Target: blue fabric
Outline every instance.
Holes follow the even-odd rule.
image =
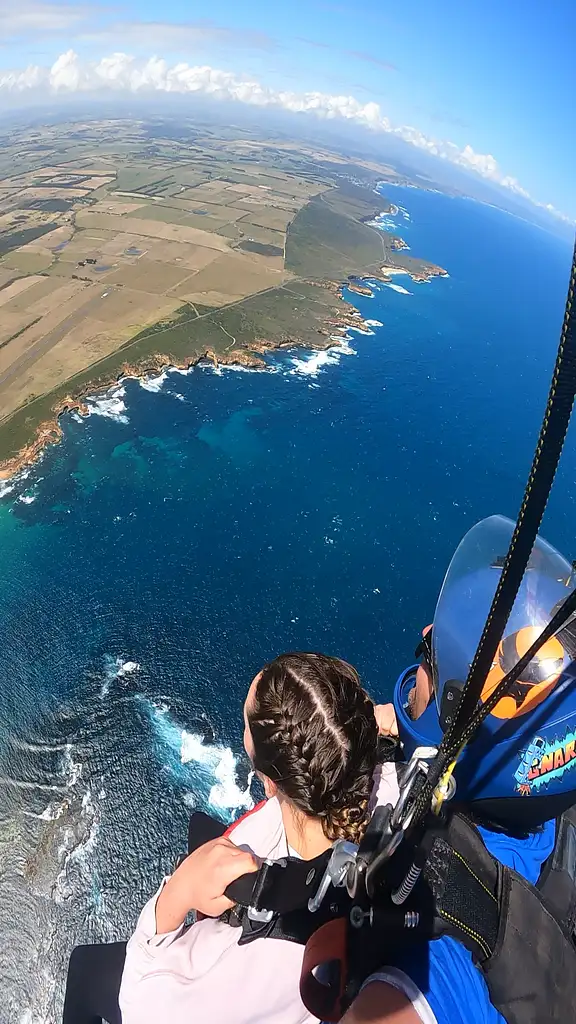
[[[430,943],[400,959],[396,965],[412,979],[426,998],[439,1024],[505,1024],[504,1018],[491,1004],[486,984],[480,971],[474,966],[471,954],[457,941],[446,937]],[[555,821],[545,823],[542,831],[522,840],[480,829],[485,845],[495,858],[524,876],[531,884],[536,882],[542,865],[553,849],[555,838]]]

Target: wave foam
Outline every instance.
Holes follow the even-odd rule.
[[[139,663],[129,660],[125,661],[120,657],[114,658],[108,655],[105,658],[105,674],[100,693],[101,698],[107,697],[111,684],[116,680],[139,671],[141,667]]]
[[[64,814],[68,807],[68,801],[65,800],[60,802],[52,802],[37,816],[41,820],[51,822],[56,820]]]
[[[15,487],[14,483],[10,480],[4,482],[0,482],[0,499],[1,499],[9,495],[14,491]]]
[[[99,808],[93,799],[90,787],[88,787],[82,798],[80,814],[77,821],[65,827],[57,856],[62,866],[52,888],[52,897],[56,903],[63,903],[77,896],[79,882],[94,889],[94,876],[91,859],[97,841],[100,825]]]
[[[297,374],[316,378],[325,367],[330,366],[337,365],[343,355],[356,355],[356,351],[347,343],[348,339],[343,337],[338,345],[329,348],[325,350],[315,351],[307,357],[294,357],[291,359],[293,368],[288,372],[292,375]],[[358,330],[355,327],[350,329]]]
[[[252,367],[234,363],[226,364],[219,364],[216,366],[211,362],[201,362],[199,365],[201,369],[207,370],[215,375],[220,376],[227,372],[253,373],[272,372],[278,372],[276,368],[272,366],[260,366]]]
[[[129,420],[126,414],[126,406],[123,400],[125,393],[125,389],[121,386],[111,390],[101,397],[87,398],[86,403],[88,411],[88,415],[97,415],[114,420],[119,423],[128,424]]]
[[[396,284],[389,282],[391,283],[386,283],[386,287],[395,291],[402,294],[409,295],[414,294],[402,286]]]
[[[66,743],[61,761],[61,768],[60,773],[66,780],[66,788],[72,788],[78,781],[82,774],[83,767],[81,763],[74,760],[72,756],[73,747],[72,743]]]
[[[347,329],[363,336],[371,336],[376,333],[370,329],[366,330],[363,328],[351,326]]]
[[[162,371],[158,376],[151,376],[139,379],[140,386],[144,389],[150,392],[160,392],[167,379],[168,375],[166,371]]]
[[[231,812],[242,809],[250,809],[255,805],[250,791],[253,772],[249,776],[245,790],[239,787],[236,774],[238,758],[229,747],[205,742],[202,736],[189,732],[178,724],[171,715],[168,705],[141,697],[150,717],[156,734],[164,747],[169,749],[178,768],[179,780],[186,789],[190,781],[190,773],[194,772],[195,791],[200,790],[200,799],[232,818]],[[196,806],[195,794],[188,791],[183,796],[186,806]]]
[[[19,497],[19,501],[23,503],[28,505],[32,503],[36,500],[36,495],[28,495],[24,494]]]

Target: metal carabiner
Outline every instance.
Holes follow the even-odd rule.
[[[309,912],[316,912],[321,905],[330,885],[337,887],[344,885],[350,865],[355,864],[358,847],[354,844],[346,840],[337,840],[333,845],[331,855],[315,895],[308,900],[308,908]]]

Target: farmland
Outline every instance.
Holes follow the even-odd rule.
[[[391,257],[382,234],[362,222],[379,209],[372,188],[378,177],[394,170],[351,164],[336,154],[316,152],[297,143],[261,140],[239,129],[237,138],[224,137],[215,129],[168,131],[144,121],[94,121],[78,124],[15,129],[3,137],[0,159],[0,459],[12,459],[32,439],[37,428],[64,397],[115,377],[126,363],[138,367],[151,357],[195,361],[207,351],[228,359],[256,344],[327,344],[337,318],[347,315],[333,284],[352,274],[378,273],[380,264]]]

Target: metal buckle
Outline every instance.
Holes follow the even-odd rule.
[[[401,843],[405,833],[411,826],[414,814],[414,805],[406,810],[408,803],[420,774],[427,775],[429,768],[429,763],[437,754],[437,747],[422,746],[415,749],[407,766],[400,785],[400,793],[399,798],[390,816],[387,831],[382,838],[378,852],[367,868],[365,881],[366,891],[369,896],[373,893],[375,875],[385,861],[391,857]]]
[[[274,911],[268,910],[251,904],[247,909],[247,915],[250,921],[257,923],[266,924],[270,922],[274,916]],[[276,866],[285,867],[287,863],[285,858],[274,861],[268,858],[263,860],[254,888],[257,894],[255,902],[257,905],[258,897],[261,888],[259,881],[264,868],[264,877],[269,867]]]
[[[331,884],[336,887],[344,886],[349,867],[355,863],[358,847],[354,844],[346,840],[338,840],[333,844],[331,855],[315,895],[308,900],[308,910],[313,913],[319,909]]]

